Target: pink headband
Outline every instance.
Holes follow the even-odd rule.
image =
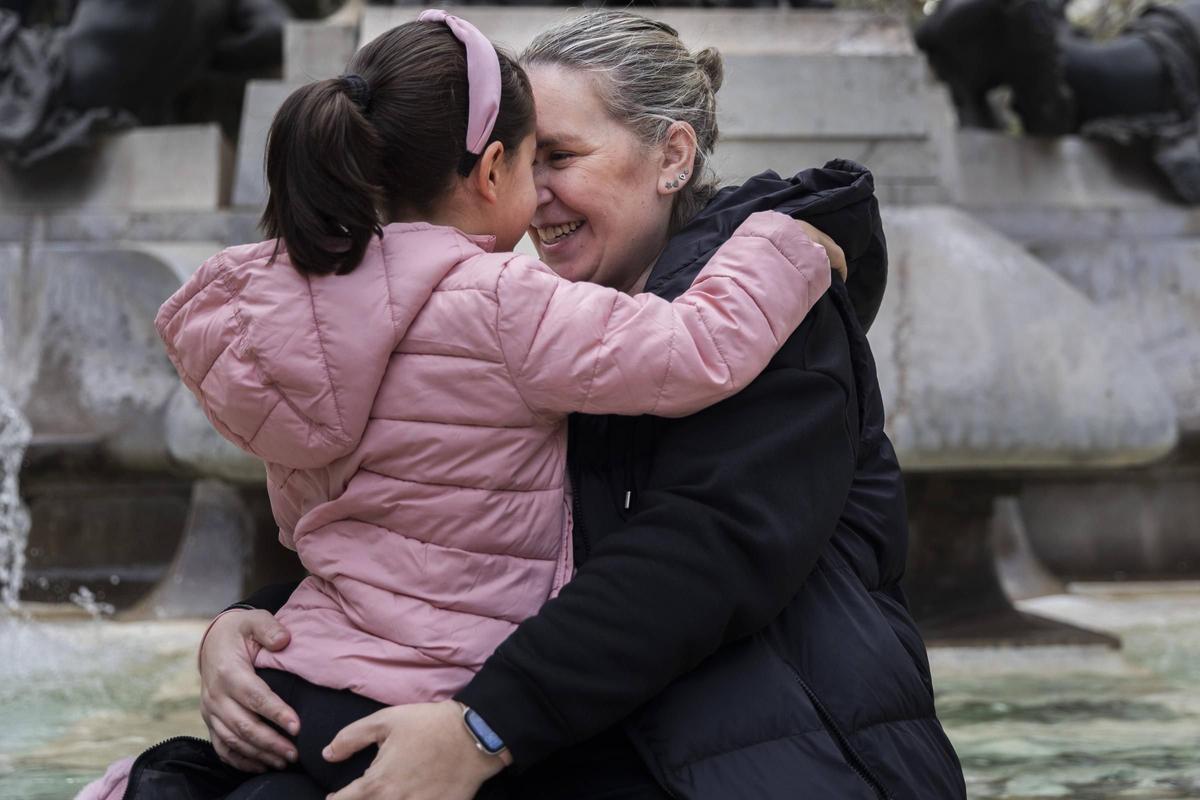
[[[469,153],[480,155],[489,141],[499,110],[501,95],[501,83],[499,59],[492,43],[476,28],[469,22],[438,9],[428,9],[421,13],[417,20],[431,22],[444,22],[464,45],[466,50],[469,91],[469,105],[466,147]]]

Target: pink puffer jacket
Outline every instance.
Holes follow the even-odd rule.
[[[513,628],[554,595],[571,574],[569,509],[564,489],[565,417],[569,412],[686,415],[727,397],[756,377],[830,283],[828,257],[789,218],[769,211],[752,216],[709,263],[691,290],[672,304],[650,295],[632,297],[597,285],[566,282],[534,259],[511,253],[489,253],[491,240],[424,223],[389,224],[349,276],[303,277],[270,242],[229,248],[211,258],[161,309],[155,323],[175,367],[221,434],[266,462],[268,489],[283,544],[296,550],[310,574],[278,616],[293,634],[291,644],[280,653],[261,652],[256,665],[286,670],[323,686],[348,689],[389,704],[445,699],[459,689]]]

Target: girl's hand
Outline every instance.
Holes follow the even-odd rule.
[[[322,754],[331,762],[342,761],[371,744],[379,744],[379,753],[363,776],[331,796],[328,800],[472,800],[484,782],[501,771],[512,760],[507,751],[496,757],[479,750],[463,721],[461,708],[454,700],[435,703],[416,704],[387,708],[343,728]]]
[[[224,613],[214,621],[202,643],[199,658],[201,681],[201,714],[208,728],[213,745],[222,760],[243,771],[262,772],[269,768],[282,769],[297,757],[293,745],[262,719],[267,718],[294,734],[299,728],[299,718],[255,673],[253,661],[259,649],[280,650],[289,643],[289,634],[269,612],[261,610],[232,610]]]
[[[844,251],[825,233],[808,223],[801,220],[796,220],[797,224],[801,226],[810,239],[815,243],[822,246],[826,251],[830,262],[831,268],[839,274],[844,282],[848,279],[848,268]]]

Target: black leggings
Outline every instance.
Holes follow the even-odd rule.
[[[228,796],[228,800],[322,800],[330,793],[341,789],[361,776],[371,764],[377,752],[377,746],[367,747],[344,762],[329,763],[320,754],[341,729],[387,706],[349,691],[318,686],[290,673],[269,669],[258,669],[258,674],[281,699],[295,710],[301,722],[300,734],[291,738],[300,757],[287,771],[266,773],[252,778]],[[507,796],[499,781],[493,780],[482,786],[476,800],[504,800]]]
[[[268,686],[296,711],[301,721],[301,733],[293,739],[300,759],[284,772],[272,772],[253,777],[228,796],[226,800],[321,800],[361,776],[374,758],[378,748],[369,747],[343,763],[329,764],[320,753],[342,728],[386,706],[352,692],[317,686],[289,673],[261,668],[258,673]],[[501,774],[482,786],[475,800],[668,800],[669,795],[660,788],[619,727],[606,731],[590,740],[563,750],[520,775]]]

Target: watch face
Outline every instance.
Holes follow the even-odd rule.
[[[469,728],[486,751],[491,754],[495,754],[505,749],[505,744],[476,711],[470,709],[466,713],[464,718]]]

